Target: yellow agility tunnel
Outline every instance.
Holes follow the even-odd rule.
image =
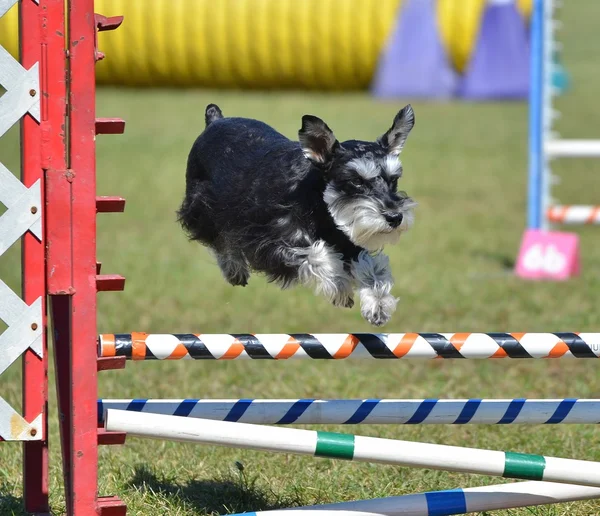
[[[98,63],[97,72],[98,83],[112,85],[234,88],[281,88],[342,90],[367,88],[373,77],[379,57],[402,11],[403,0],[95,0],[96,12],[108,16],[124,15],[125,21],[117,31],[99,34],[99,46],[108,58]],[[457,71],[462,72],[468,63],[477,41],[481,19],[486,0],[437,0],[436,7],[438,30],[449,60]],[[13,55],[17,55],[17,6],[0,20],[0,41]],[[516,0],[521,13],[527,19],[530,14],[532,0]]]

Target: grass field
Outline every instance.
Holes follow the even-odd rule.
[[[401,102],[377,102],[363,94],[250,93],[213,91],[123,91],[104,89],[98,92],[98,116],[120,116],[127,120],[126,135],[98,138],[98,188],[101,195],[122,195],[128,199],[125,214],[99,216],[98,255],[104,271],[127,276],[126,292],[99,295],[99,331],[104,332],[326,332],[371,331],[357,310],[338,310],[303,288],[282,292],[255,275],[245,290],[224,283],[212,258],[200,246],[188,242],[175,221],[175,212],[182,198],[186,155],[203,122],[203,109],[208,102],[217,102],[227,115],[259,117],[294,138],[304,112],[324,117],[339,138],[374,139],[388,127]],[[527,103],[414,103],[417,121],[403,155],[405,175],[401,186],[419,202],[415,228],[390,253],[396,284],[394,293],[402,299],[397,314],[383,331],[600,331],[600,230],[581,227],[582,275],[566,283],[524,283],[510,274],[526,219]],[[496,479],[438,472],[131,439],[127,446],[101,449],[100,493],[120,495],[129,505],[130,514],[144,516],[215,514],[357,499],[493,483]],[[241,362],[129,364],[126,370],[101,374],[100,391],[102,397],[201,397],[205,398],[366,397],[600,397],[598,366],[594,361],[513,361]],[[367,435],[595,460],[600,460],[600,437],[595,426],[566,426],[555,427],[393,426],[348,427],[342,430]],[[590,2],[572,2],[564,10],[565,63],[573,79],[573,90],[556,102],[564,115],[557,125],[564,137],[600,137],[600,120],[597,27],[600,5]],[[554,164],[562,179],[560,202],[597,204],[600,187],[597,161],[571,160]],[[0,453],[0,515],[22,515],[21,458],[19,445],[3,444]],[[53,511],[60,515],[64,509],[54,389],[51,393],[51,486]],[[582,503],[502,512],[497,514],[569,515],[578,516],[600,514],[600,503]],[[19,283],[19,248],[14,248],[0,260],[0,276],[15,289]],[[15,171],[18,166],[18,133],[14,130],[0,142],[0,160]],[[20,405],[19,367],[14,367],[0,379],[0,395]]]

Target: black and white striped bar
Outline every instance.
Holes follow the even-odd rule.
[[[151,334],[144,333],[112,334],[99,335],[98,352],[100,357],[123,356],[131,360],[219,360],[252,359],[284,360],[291,359],[343,359],[350,358],[385,359],[525,359],[598,358],[600,354],[600,333],[559,332],[555,333],[411,333],[385,334],[363,333],[323,334]]]
[[[215,420],[261,424],[454,424],[600,424],[600,399],[387,399],[104,399],[98,401],[98,420],[102,426],[104,409],[113,409]]]

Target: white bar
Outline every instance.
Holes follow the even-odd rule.
[[[245,424],[156,414],[107,409],[104,416],[105,428],[109,431],[119,428],[131,435],[184,442],[193,442],[214,445],[301,454],[314,454],[317,436],[316,431]]]
[[[578,460],[578,466],[574,467],[573,461],[568,459],[552,457],[546,457],[546,465],[543,480],[550,482],[554,481],[561,482],[566,482],[575,484],[600,486],[600,469],[597,467],[598,463],[590,461]]]
[[[505,466],[504,462],[505,452],[452,446],[360,436],[355,436],[355,445],[354,460],[364,462],[375,462],[385,464],[394,464],[419,467],[430,469],[438,469],[468,473],[475,473],[496,476],[502,476]]]
[[[108,409],[105,413],[105,430],[110,431],[125,432],[135,436],[189,442],[284,453],[291,453],[404,466],[437,469],[495,476],[502,476],[510,460],[514,472],[514,458],[509,458],[506,452],[378,438],[267,426],[199,419]],[[600,487],[600,463],[587,461],[523,455],[525,462],[533,460],[533,472],[544,480],[556,482]],[[542,460],[547,464],[546,471],[539,468]]]
[[[568,140],[562,139],[560,140],[547,140],[545,143],[545,152],[552,157],[575,157],[600,158],[600,140]]]

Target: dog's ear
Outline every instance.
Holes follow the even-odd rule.
[[[404,146],[406,140],[415,123],[415,116],[411,105],[409,104],[399,111],[395,117],[392,126],[380,139],[381,144],[385,147],[389,154],[396,155],[400,154]]]
[[[299,131],[299,141],[304,154],[307,158],[315,163],[322,164],[328,163],[332,158],[335,151],[339,146],[339,143],[331,130],[324,121],[317,117],[310,115],[304,115],[302,118],[302,127]]]
[[[223,114],[220,108],[215,104],[210,104],[206,106],[205,115],[205,123],[207,127],[216,120],[223,118]]]

